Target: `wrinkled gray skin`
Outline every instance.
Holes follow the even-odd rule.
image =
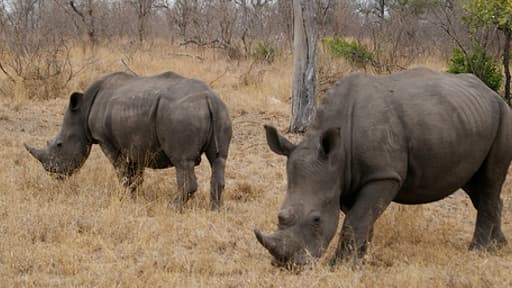
[[[39,160],[47,171],[61,175],[70,175],[79,169],[88,157],[92,144],[99,144],[102,150],[117,170],[120,182],[134,193],[143,180],[143,172],[145,167],[157,169],[176,167],[177,182],[180,192],[175,200],[176,207],[181,208],[197,189],[197,184],[193,166],[199,165],[202,153],[206,154],[212,168],[211,185],[211,209],[218,209],[222,204],[222,194],[224,187],[224,179],[225,163],[232,134],[231,120],[227,108],[220,98],[201,81],[194,79],[188,79],[171,72],[161,74],[150,77],[138,77],[125,73],[113,73],[98,80],[91,85],[84,94],[76,92],[71,95],[69,106],[64,115],[64,121],[60,132],[55,139],[48,141],[48,147],[41,149],[36,149],[25,144],[28,151]]]
[[[331,261],[332,266],[342,260],[357,259],[363,256],[372,237],[374,222],[392,201],[404,204],[419,204],[440,200],[461,188],[468,194],[477,212],[476,227],[470,248],[494,249],[507,243],[501,229],[502,203],[500,193],[512,156],[512,139],[511,112],[503,100],[473,75],[451,75],[434,72],[424,67],[395,74],[375,77],[362,74],[353,74],[339,81],[323,98],[312,125],[298,145],[290,143],[272,127],[265,125],[268,144],[273,152],[287,156],[287,169],[288,185],[286,197],[278,216],[278,230],[268,236],[255,229],[257,239],[273,255],[275,264],[304,264],[310,259],[321,256],[334,236],[341,209],[345,216],[335,254]]]

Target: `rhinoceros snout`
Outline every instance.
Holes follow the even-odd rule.
[[[48,150],[48,147],[42,149],[38,149],[31,146],[26,143],[22,143],[27,151],[42,164],[43,168],[47,171],[51,173],[59,173],[59,169],[51,159],[50,154]],[[62,180],[62,178],[57,175],[55,175],[55,179]]]

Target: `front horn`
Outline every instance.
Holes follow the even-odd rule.
[[[47,160],[48,153],[46,149],[39,149],[32,147],[29,145],[25,143],[23,143],[24,146],[27,151],[39,161],[44,164]]]

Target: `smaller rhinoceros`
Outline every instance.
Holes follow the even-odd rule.
[[[120,182],[134,193],[143,180],[143,172],[145,167],[161,169],[175,166],[179,193],[174,202],[179,210],[198,188],[193,167],[199,165],[202,153],[206,154],[212,168],[211,185],[211,209],[218,209],[222,204],[222,194],[224,187],[224,172],[232,131],[230,116],[224,102],[201,80],[186,78],[171,72],[149,77],[140,77],[121,72],[107,75],[94,82],[83,94],[78,92],[72,93],[60,132],[55,139],[48,141],[48,146],[43,149],[36,149],[24,143],[25,147],[40,162],[47,171],[61,175],[70,175],[79,169],[88,157],[92,144],[99,144],[104,153],[116,169]]]

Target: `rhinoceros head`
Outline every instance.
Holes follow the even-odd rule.
[[[24,143],[25,148],[43,165],[44,169],[49,172],[67,176],[78,170],[86,160],[89,154],[91,148],[91,144],[87,137],[86,124],[86,111],[83,99],[83,93],[75,92],[71,96],[69,106],[65,113],[63,124],[59,133],[55,138],[47,142],[47,147],[40,149],[34,148]]]
[[[319,133],[313,133],[298,145],[294,145],[278,133],[274,127],[265,126],[268,144],[275,153],[287,156],[287,173],[288,181],[286,198],[278,215],[278,229],[273,234],[267,235],[262,234],[259,230],[255,230],[256,238],[274,257],[273,263],[279,265],[297,264],[299,265],[306,264],[310,259],[320,257],[328,246],[336,231],[339,218],[341,186],[341,178],[340,171],[337,167],[341,162],[339,158],[340,133],[338,128],[332,128]]]

